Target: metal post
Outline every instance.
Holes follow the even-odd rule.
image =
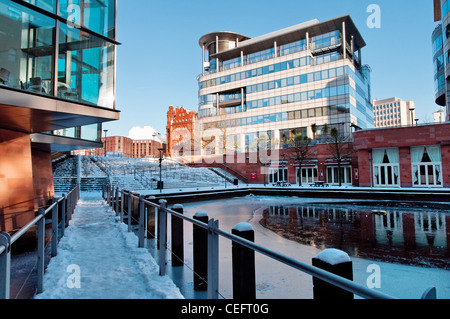
[[[128,219],[127,224],[128,222],[128,232],[131,232],[131,220],[132,202],[132,196],[133,192],[130,191],[128,195],[128,208],[127,206]]]
[[[64,236],[65,232],[66,224],[67,226],[66,219],[66,207],[67,197],[64,193],[62,196],[63,198],[61,204],[61,236]]]
[[[232,257],[233,279],[233,299],[256,299],[255,258],[255,251],[233,241],[232,244]],[[250,241],[254,242],[254,231],[252,225],[248,223],[238,223],[232,230],[232,234],[243,238]]]
[[[194,277],[194,290],[202,291],[203,290],[207,290],[207,285],[206,283],[208,271],[207,263],[208,245],[207,247],[208,238],[208,234],[207,230],[197,225],[193,225],[193,255]],[[208,217],[207,213],[203,211],[198,211],[193,217],[194,219],[204,223],[208,225]]]
[[[353,275],[352,262],[347,253],[336,249],[325,249],[314,258],[312,260],[312,265],[314,266],[350,280],[353,280]],[[352,300],[354,297],[353,293],[335,286],[319,279],[313,276],[313,298],[316,300]]]
[[[207,293],[208,299],[218,299],[219,273],[219,240],[218,235],[215,231],[219,226],[219,221],[212,219],[208,223],[208,243],[207,282]]]
[[[52,228],[51,249],[51,257],[55,257],[57,255],[58,235],[58,207],[57,200],[53,197],[52,202],[54,205],[52,209]]]
[[[116,217],[119,213],[119,189],[120,188],[116,187],[115,198],[115,209]]]
[[[151,205],[147,205],[147,228],[146,237],[149,238],[155,238],[156,236],[155,222],[156,220],[156,209],[155,207]],[[153,202],[157,199],[153,196],[151,196],[146,199]]]
[[[184,262],[184,240],[183,223],[183,219],[173,215],[171,217],[171,235],[172,241],[171,239],[172,245],[172,266],[183,266]],[[180,214],[183,214],[183,206],[179,204],[175,204],[172,209],[173,210]]]
[[[39,208],[38,215],[41,217],[37,224],[38,252],[37,257],[37,292],[38,294],[42,293],[44,289],[43,285],[44,281],[44,260],[45,254],[44,256],[45,250],[45,211],[43,208]]]
[[[10,299],[10,280],[11,258],[11,238],[9,234],[3,231],[0,235],[0,248],[4,246],[4,251],[0,253],[0,299]]]
[[[165,275],[166,255],[166,241],[167,214],[166,209],[167,201],[165,200],[160,200],[160,212],[159,217],[160,215],[159,224],[160,225],[159,230],[158,238],[159,244],[159,251],[158,255],[159,259],[159,273],[160,277]]]
[[[120,214],[120,223],[123,223],[124,209],[124,202],[125,198],[124,191],[123,189],[121,192],[121,197]]]
[[[144,195],[140,195],[139,198],[139,221],[138,240],[138,247],[140,248],[144,248],[145,246],[145,206],[143,200],[144,202]]]

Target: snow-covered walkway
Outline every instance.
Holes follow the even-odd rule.
[[[138,248],[138,241],[136,235],[127,231],[127,227],[121,223],[112,210],[101,197],[101,193],[81,193],[81,197],[69,226],[59,244],[57,256],[51,259],[44,278],[44,292],[34,298],[39,299],[173,299],[184,298],[169,276],[159,276],[159,269],[154,259],[146,248]]]

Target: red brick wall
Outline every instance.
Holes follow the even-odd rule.
[[[412,187],[412,175],[410,147],[417,146],[440,145],[441,149],[442,175],[444,187],[450,187],[450,123],[422,126],[416,126],[400,128],[393,128],[359,131],[354,133],[354,147],[357,152],[360,175],[360,186],[370,186],[370,175],[369,150],[380,148],[384,148],[395,147],[399,148],[400,179],[401,183],[401,187]]]
[[[264,165],[261,164],[257,153],[250,153],[242,154],[241,154],[227,156],[227,167],[228,167],[236,171],[243,176],[247,177],[249,183],[255,183],[260,184],[265,182],[268,183],[268,178],[266,174],[263,174],[264,170]],[[318,144],[311,148],[311,157],[306,161],[317,161],[318,173],[318,177],[320,181],[327,181],[327,167],[326,162],[329,157],[330,159],[330,152],[326,144]],[[273,155],[272,160],[277,161],[281,160],[281,155],[286,153],[285,160],[288,161],[288,177],[289,183],[294,184],[296,183],[296,163],[291,159],[296,156],[292,149],[279,150],[278,155]],[[224,157],[222,156],[217,156],[204,159],[202,163],[196,164],[199,166],[215,166],[223,169]],[[354,185],[358,185],[360,179],[355,179],[354,170],[358,167],[358,163],[356,153],[354,153],[352,159],[352,180]],[[256,178],[251,178],[253,174]],[[323,174],[321,177],[321,171]]]

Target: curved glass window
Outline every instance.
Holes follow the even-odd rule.
[[[27,2],[36,6],[47,11],[52,13],[56,13],[56,1],[58,0],[24,0],[22,1]]]
[[[0,0],[0,85],[46,95],[53,95],[53,67],[54,47],[53,36],[56,25],[56,23],[53,19],[10,1]]]
[[[115,28],[115,0],[60,0],[60,9],[59,15],[67,20],[77,24],[82,25],[92,31],[108,37],[114,39],[116,35]],[[45,0],[48,1],[52,0]]]
[[[79,29],[60,23],[59,40],[58,79],[58,89],[57,96],[66,99],[74,100],[79,102],[96,105],[108,108],[114,108],[114,66],[115,46],[111,43],[92,35],[87,34]]]

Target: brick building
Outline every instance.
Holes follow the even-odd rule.
[[[225,156],[219,155],[203,159],[203,163],[196,165],[218,167],[224,169],[224,164],[226,160],[227,171],[244,181],[249,183],[272,184],[281,181],[287,182],[293,185],[299,185],[299,177],[302,185],[308,185],[317,182],[323,182],[332,185],[339,185],[339,166],[337,161],[332,159],[328,144],[313,144],[310,150],[310,156],[301,163],[301,169],[299,162],[295,160],[296,156],[294,149],[290,148],[270,151],[243,153],[237,153]],[[358,162],[355,152],[348,158],[342,159],[340,165],[341,175],[341,185],[358,185]],[[351,149],[352,143],[344,143],[344,147]]]
[[[432,125],[414,126],[395,129],[391,128],[360,131],[354,133],[354,148],[357,152],[359,171],[359,186],[404,187],[450,187],[450,123]]]
[[[421,187],[446,188],[450,187],[450,123],[394,128],[387,128],[357,131],[353,133],[353,142],[344,144],[349,148],[353,148],[353,152],[349,157],[342,160],[340,167],[341,184],[365,187]],[[299,164],[294,160],[295,154],[294,149],[284,149],[276,150],[272,160],[265,165],[260,163],[261,154],[255,153],[236,153],[226,157],[228,171],[248,183],[273,183],[279,181],[284,181],[298,185],[300,176],[302,180],[302,185],[308,185],[317,181],[326,183],[330,185],[339,185],[339,170],[337,161],[332,159],[329,144],[316,143],[311,149],[311,155],[307,160],[303,161],[300,175],[298,174]],[[219,155],[214,157],[204,158],[201,166],[214,166],[224,168],[225,156]]]
[[[167,124],[166,128],[167,132],[167,156],[182,156],[184,152],[183,149],[187,148],[190,150],[194,150],[194,143],[197,135],[198,123],[198,113],[194,111],[186,109],[182,107],[178,107],[174,110],[173,106],[170,106],[167,115]]]

